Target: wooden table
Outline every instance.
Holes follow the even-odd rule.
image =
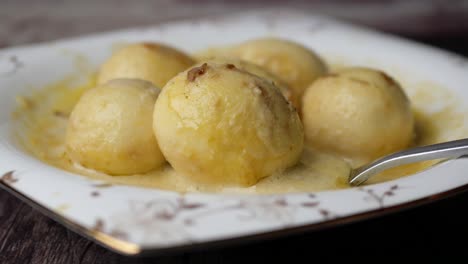
[[[325,230],[268,241],[261,241],[243,245],[192,252],[182,252],[176,255],[147,258],[134,258],[118,255],[64,228],[4,191],[0,190],[0,263],[187,263],[241,263],[249,261],[262,263],[273,261],[290,262],[299,256],[310,260],[319,259],[323,262],[341,259],[363,259],[404,261],[409,253],[420,260],[434,260],[434,256],[446,258],[462,256],[465,263],[468,256],[468,194],[464,194],[413,209],[378,218]],[[255,3],[240,0],[241,4],[221,5],[214,1],[203,1],[203,8],[192,5],[190,1],[160,1],[156,3],[146,0],[137,6],[128,4],[132,1],[119,1],[116,5],[107,0],[98,3],[78,1],[58,5],[59,1],[47,0],[42,2],[26,1],[12,1],[0,4],[0,47],[46,40],[85,33],[138,25],[145,25],[174,18],[244,9],[253,5],[262,5],[262,0]],[[325,6],[315,1],[309,3],[293,1],[300,8],[308,8],[361,22],[412,37],[418,40],[463,54],[468,57],[468,12],[461,1],[450,2],[451,15],[440,14],[440,5],[438,0],[438,11],[431,16],[401,19],[395,21],[411,21],[417,24],[407,25],[390,23],[386,17],[379,18],[370,14],[365,18],[361,14],[347,15],[335,0]],[[384,3],[372,7],[389,16],[396,5],[406,1],[392,1],[392,7]],[[369,1],[363,1],[360,6],[369,7]],[[416,8],[414,12],[421,15],[422,11]],[[394,10],[394,16],[400,14]]]

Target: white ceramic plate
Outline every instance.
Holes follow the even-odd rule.
[[[468,183],[468,159],[460,159],[448,162],[411,176],[392,181],[360,188],[312,193],[255,196],[251,195],[235,195],[181,194],[165,191],[126,186],[107,185],[47,165],[22,150],[14,140],[10,116],[15,106],[15,96],[58,80],[76,71],[75,58],[69,54],[81,54],[96,68],[110,53],[114,43],[150,40],[166,42],[190,53],[214,45],[229,44],[256,37],[273,35],[294,40],[314,49],[329,61],[344,62],[350,65],[363,65],[377,67],[397,75],[405,74],[405,82],[409,84],[427,81],[446,87],[461,102],[468,102],[468,62],[461,57],[394,37],[321,17],[294,11],[274,10],[184,21],[154,26],[9,49],[0,51],[0,186],[34,205],[70,228],[124,254],[158,253],[163,251],[250,238],[254,239],[354,220],[436,198],[465,188]],[[458,127],[447,131],[447,138],[459,136],[468,126],[467,120],[462,120]],[[431,105],[432,111],[453,101],[443,101]]]

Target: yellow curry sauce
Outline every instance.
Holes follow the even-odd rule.
[[[117,176],[111,176],[84,168],[70,161],[65,152],[65,136],[68,117],[76,103],[84,91],[93,87],[96,79],[93,75],[84,84],[76,86],[72,78],[65,79],[28,95],[17,98],[18,107],[14,114],[18,138],[26,150],[44,162],[62,169],[114,184],[132,185],[184,192],[214,192],[237,193],[278,193],[329,190],[347,188],[347,178],[350,168],[349,163],[338,157],[330,154],[320,153],[311,149],[306,149],[299,163],[293,167],[265,178],[253,186],[246,188],[223,186],[213,186],[201,185],[190,181],[175,171],[167,163],[163,168],[141,175]],[[425,145],[455,138],[444,138],[443,129],[460,129],[464,117],[448,106],[439,111],[431,113],[423,113],[417,106],[423,104],[428,104],[437,99],[428,95],[435,89],[440,92],[441,88],[433,87],[427,91],[426,86],[422,89],[416,87],[408,93],[415,107],[416,128],[417,136],[415,145]],[[387,171],[371,179],[368,183],[375,183],[394,179],[420,171],[427,168],[437,162],[429,161],[399,167]],[[459,137],[464,136],[467,131],[461,131]]]

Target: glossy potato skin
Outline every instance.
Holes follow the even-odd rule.
[[[180,72],[193,65],[195,61],[187,55],[180,51],[166,45],[155,43],[135,43],[124,47],[114,53],[101,67],[98,74],[98,83],[101,84],[113,79],[120,78],[133,78],[145,80],[151,82],[156,86],[162,88],[166,82]]]
[[[148,172],[162,165],[165,161],[152,130],[152,116],[155,102],[160,91],[149,82],[133,79],[116,79],[89,90],[81,97],[71,114],[66,133],[66,152],[70,159],[85,167],[112,175],[128,175]]]
[[[263,38],[244,42],[234,47],[231,52],[235,56],[243,60],[262,66],[283,80],[292,90],[292,98],[296,98],[296,104],[299,103],[305,89],[316,79],[320,76],[326,73],[327,69],[325,63],[311,50],[301,45],[291,41],[274,38]]]
[[[279,88],[284,97],[290,102],[291,102],[293,106],[297,108],[300,106],[298,98],[294,97],[294,94],[289,86],[286,85],[280,78],[263,67],[243,60],[227,57],[215,57],[207,61],[212,62],[220,64],[231,64],[237,67],[237,68],[258,76],[270,82]],[[203,62],[199,64],[200,66]]]
[[[233,185],[248,186],[278,170],[282,170],[293,165],[299,160],[303,147],[303,128],[297,113],[272,83],[238,68],[231,64],[220,64],[209,62],[181,73],[171,80],[164,88],[155,106],[153,127],[162,151],[175,170],[198,182],[223,186]]]
[[[382,156],[405,148],[412,144],[414,137],[414,120],[409,100],[398,83],[382,71],[356,67],[344,69],[338,73],[319,78],[306,91],[303,98],[302,118],[305,130],[306,144],[312,147],[339,154],[346,157],[366,162]]]

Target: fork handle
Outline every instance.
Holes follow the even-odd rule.
[[[351,171],[348,181],[350,185],[355,186],[360,185],[374,175],[382,171],[398,166],[426,160],[457,158],[464,155],[468,155],[468,139],[462,139],[413,148],[394,153],[384,157],[380,158],[369,164],[362,166]]]

